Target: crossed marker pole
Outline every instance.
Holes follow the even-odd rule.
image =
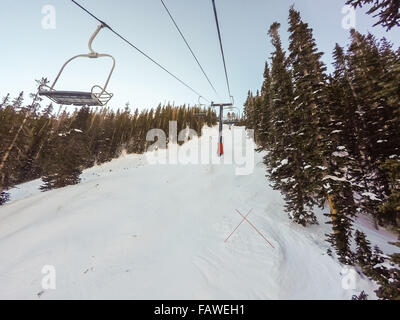
[[[229,239],[236,231],[245,220],[261,237],[273,248],[275,247],[271,244],[271,243],[247,218],[252,211],[254,209],[250,209],[248,213],[247,213],[245,217],[239,210],[235,209],[236,212],[243,218],[242,220],[226,239],[225,241],[226,243]]]

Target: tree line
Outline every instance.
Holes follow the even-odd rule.
[[[147,133],[150,129],[157,128],[168,132],[169,121],[177,121],[178,132],[188,126],[197,131],[201,136],[201,128],[205,125],[211,126],[216,124],[217,118],[213,109],[206,109],[198,107],[161,105],[154,109],[148,109],[131,111],[128,105],[123,109],[114,110],[105,107],[93,109],[86,107],[78,108],[71,112],[61,108],[55,113],[53,103],[41,108],[41,99],[36,95],[32,95],[34,102],[28,106],[24,106],[24,95],[22,91],[17,98],[11,99],[9,93],[0,102],[0,204],[5,203],[9,198],[8,190],[18,184],[40,178],[44,181],[41,187],[42,191],[78,183],[83,169],[107,162],[119,156],[124,149],[128,153],[143,153],[152,142],[145,141]]]
[[[328,203],[330,211],[328,215],[333,232],[326,238],[332,245],[343,264],[359,264],[365,273],[381,285],[376,294],[382,298],[400,298],[400,273],[394,263],[400,264],[400,255],[396,254],[389,258],[382,255],[380,248],[371,248],[365,234],[353,230],[354,220],[357,215],[368,214],[373,216],[377,224],[391,229],[400,234],[400,49],[395,50],[386,39],[377,40],[372,34],[363,35],[354,30],[350,31],[351,43],[347,49],[337,44],[333,51],[334,71],[329,75],[313,36],[313,30],[301,18],[300,13],[292,7],[289,14],[289,44],[288,53],[283,49],[279,32],[280,24],[276,22],[272,24],[268,32],[274,48],[270,60],[265,64],[263,87],[254,94],[249,92],[244,111],[246,126],[255,130],[255,138],[260,151],[267,151],[264,160],[267,170],[267,175],[274,189],[280,190],[286,202],[285,210],[293,221],[304,226],[318,223],[314,211],[315,206],[323,207]],[[353,252],[352,245],[355,241],[357,249]],[[392,267],[383,266],[386,260]]]

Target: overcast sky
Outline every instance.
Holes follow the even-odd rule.
[[[177,21],[210,78],[220,94],[221,98],[216,97],[173,25],[159,0],[80,0],[79,2],[93,12],[141,49],[185,81],[204,96],[214,101],[227,101],[228,97],[212,8],[211,0],[164,0]],[[80,53],[87,53],[87,42],[98,23],[68,0],[1,0],[0,23],[1,46],[0,63],[0,97],[9,92],[14,96],[20,91],[35,92],[35,79],[46,77],[53,80],[63,63],[69,58]],[[230,82],[236,105],[241,108],[249,89],[254,91],[260,88],[265,60],[269,57],[272,50],[267,34],[268,26],[275,21],[282,23],[281,34],[285,47],[287,47],[288,10],[292,3],[301,12],[303,20],[312,27],[319,49],[325,53],[323,59],[331,71],[331,53],[336,42],[346,46],[350,32],[342,27],[342,10],[345,0],[216,0]],[[197,104],[198,97],[189,90],[116,37],[105,28],[95,41],[93,47],[97,52],[113,54],[117,61],[116,69],[109,85],[109,91],[115,94],[109,105],[114,108],[123,107],[128,101],[132,108],[149,108],[168,101],[178,104]],[[76,90],[89,91],[94,84],[103,85],[111,65],[109,61],[100,59],[94,60],[84,59],[72,63],[66,70],[56,88],[62,90]],[[398,47],[400,43],[400,32],[398,28],[388,32],[380,27],[372,27],[374,19],[364,14],[365,10],[357,10],[356,15],[356,29],[363,33],[369,31],[378,37],[385,36]],[[53,5],[56,13],[55,29],[44,29],[41,22],[45,16],[42,11],[44,5]]]

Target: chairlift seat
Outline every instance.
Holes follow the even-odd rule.
[[[103,104],[96,95],[91,92],[69,91],[59,91],[41,90],[38,95],[45,96],[54,102],[61,105],[89,106],[99,106],[103,105]]]
[[[90,106],[103,106],[107,104],[113,96],[113,94],[106,91],[110,79],[115,67],[115,61],[114,57],[108,54],[97,53],[92,48],[92,43],[93,41],[100,31],[100,30],[106,26],[102,23],[97,28],[89,40],[88,46],[90,51],[88,54],[79,54],[69,59],[62,67],[53,83],[50,87],[45,84],[41,85],[39,92],[39,96],[45,96],[54,102],[61,105]],[[103,87],[97,85],[93,86],[90,92],[70,91],[59,91],[54,89],[56,84],[65,68],[70,62],[78,58],[89,58],[91,59],[105,57],[111,58],[113,63],[111,70]]]
[[[224,119],[223,124],[231,125],[234,125],[238,123],[239,122],[236,118],[235,120],[225,120]]]
[[[198,118],[202,118],[207,116],[207,113],[205,112],[201,113],[195,113],[194,116]]]

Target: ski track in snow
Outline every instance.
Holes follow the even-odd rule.
[[[343,290],[342,285],[342,266],[326,253],[328,247],[324,235],[330,231],[322,212],[318,211],[320,224],[306,229],[291,222],[283,211],[284,203],[279,192],[272,190],[265,178],[265,169],[262,163],[263,153],[255,153],[255,171],[249,176],[235,176],[233,165],[148,165],[145,155],[125,155],[111,162],[85,170],[80,184],[43,193],[38,191],[41,181],[31,181],[11,190],[12,202],[0,208],[0,299],[7,299],[280,299],[349,299],[364,289],[373,297],[374,283],[358,278],[356,290]],[[395,239],[391,234],[374,231],[366,221],[362,221],[363,231],[373,235],[372,240],[388,251],[396,251],[386,242]],[[41,284],[43,276],[41,270],[44,265],[56,266],[56,290],[43,290]],[[226,243],[225,239],[242,220],[236,209],[244,215],[252,208],[252,213],[247,217],[276,248],[271,247],[245,221]],[[218,134],[215,129],[206,129],[204,140],[210,134]],[[224,127],[225,140],[233,133]],[[235,144],[234,148],[242,148],[241,144]],[[196,140],[187,143],[194,145]]]

